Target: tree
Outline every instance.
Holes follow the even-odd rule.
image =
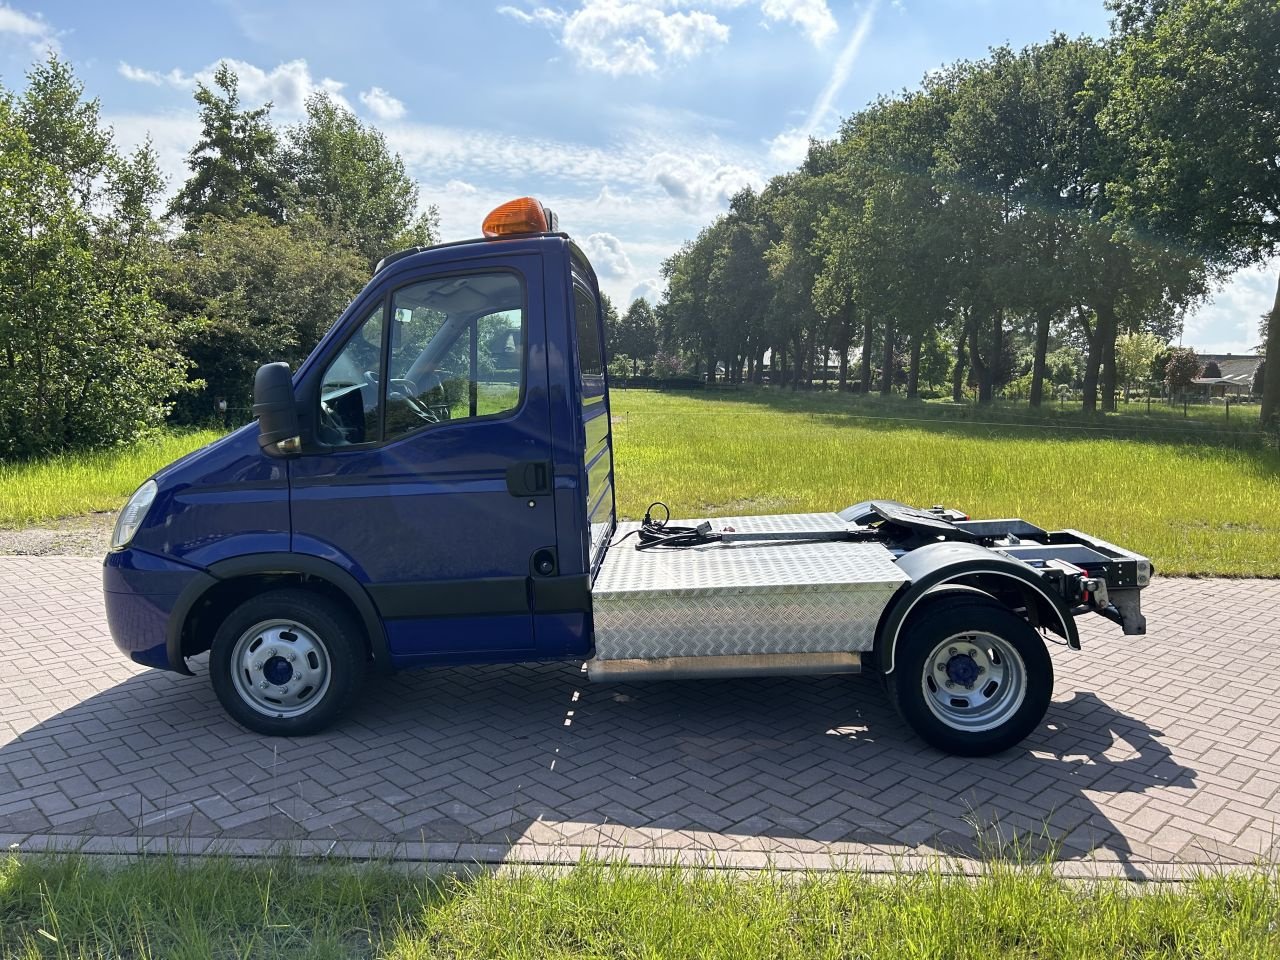
[[[999,358],[1006,314],[1032,324],[1033,349],[1029,397],[1032,407],[1041,404],[1051,328],[1084,298],[1080,282],[1086,272],[1079,218],[1091,195],[1087,168],[1096,159],[1097,145],[1088,111],[1082,108],[1081,95],[1104,53],[1095,41],[1055,36],[1048,42],[1015,52],[1006,47],[993,50],[985,62],[952,67],[955,79],[954,106],[944,143],[943,170],[956,181],[955,196],[963,201],[967,235],[975,248],[967,252],[970,307],[990,312],[987,352]],[[975,349],[974,357],[985,381],[997,369]],[[991,396],[991,385],[985,384],[979,395]]]
[[[619,316],[616,308],[608,294],[601,290],[600,295],[600,301],[604,322],[606,353],[611,358],[619,350],[618,346]]]
[[[829,167],[834,150],[812,144],[803,169],[792,174],[772,179],[761,196],[768,225],[769,241],[763,256],[769,291],[764,313],[757,366],[757,379],[761,378],[765,349],[770,351],[770,381],[780,385],[799,386],[814,328],[823,316],[828,319],[839,311],[843,325],[839,382],[842,388],[847,380],[849,332],[855,321],[854,307],[848,290],[822,291],[825,252],[818,241],[821,211],[830,203],[834,177]]]
[[[307,99],[305,120],[287,130],[281,160],[282,178],[289,183],[288,206],[290,216],[309,214],[367,259],[371,269],[379,259],[396,250],[435,242],[439,216],[434,206],[420,213],[418,187],[406,172],[402,158],[389,149],[381,132],[362,123],[354,114],[321,91]]]
[[[97,100],[83,100],[83,87],[67,65],[52,57],[29,73],[27,91],[18,100],[0,87],[0,456],[26,456],[125,440],[164,419],[167,398],[182,384],[185,366],[153,295],[160,247],[159,229],[150,211],[160,195],[161,180],[149,145],[126,157],[115,151],[109,131],[101,127]]]
[[[1133,159],[1133,174],[1115,182],[1113,190],[1124,212],[1146,225],[1190,246],[1225,269],[1265,260],[1280,250],[1280,123],[1276,123],[1275,104],[1280,101],[1280,4],[1275,0],[1113,0],[1119,44],[1117,80],[1100,122],[1124,142]],[[1264,381],[1262,422],[1274,425],[1280,409],[1280,329],[1280,283],[1267,333],[1266,356],[1272,360]]]
[[[1083,358],[1077,348],[1070,346],[1065,346],[1046,355],[1046,375],[1052,384],[1074,387],[1079,385],[1083,376]]]
[[[285,189],[281,176],[278,138],[269,120],[271,103],[255,109],[241,109],[237,76],[224,61],[219,64],[213,78],[213,89],[199,82],[195,99],[200,108],[202,134],[190,152],[187,163],[193,174],[170,203],[170,213],[190,224],[207,215],[227,219],[255,214],[282,223],[285,213]]]
[[[708,284],[714,252],[720,241],[723,217],[701,231],[697,237],[664,261],[661,268],[667,290],[665,320],[670,340],[666,347],[678,351],[687,351],[700,361],[706,360],[710,365],[710,375],[714,379],[718,343],[717,334],[708,317]]]
[[[1200,370],[1200,361],[1193,348],[1179,348],[1170,349],[1164,372],[1164,379],[1169,389],[1171,398],[1178,393],[1184,393],[1189,389]]]
[[[367,280],[367,268],[360,254],[333,242],[331,234],[319,224],[305,219],[285,225],[254,215],[231,221],[207,216],[173,243],[163,296],[172,323],[182,332],[184,353],[194,362],[193,374],[203,382],[203,390],[182,397],[176,415],[187,423],[208,420],[218,399],[224,399],[233,408],[246,409],[250,404],[254,371],[265,361],[283,360],[295,366],[304,359]]]
[[[1209,360],[1205,365],[1200,376],[1207,379],[1217,378],[1221,378],[1222,374],[1219,364],[1214,360]]]
[[[1124,385],[1126,402],[1128,402],[1130,392],[1133,382],[1148,375],[1157,354],[1165,345],[1159,337],[1150,333],[1129,333],[1118,337],[1116,348],[1117,380]]]
[[[617,339],[619,352],[629,357],[632,365],[631,376],[637,376],[640,363],[650,364],[658,352],[658,330],[657,319],[653,309],[645,298],[641,297],[633,301],[619,322],[619,335]]]
[[[1258,364],[1254,374],[1251,391],[1253,395],[1258,396],[1262,395],[1265,378],[1265,373],[1266,361],[1264,360]]]

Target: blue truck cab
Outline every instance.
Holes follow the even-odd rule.
[[[490,214],[483,239],[404,251],[388,258],[296,373],[276,362],[258,370],[254,422],[164,468],[143,484],[122,510],[103,569],[107,620],[117,646],[138,664],[190,674],[189,659],[206,652],[214,690],[233,719],[262,734],[303,735],[325,728],[353,701],[367,672],[494,662],[591,661],[595,678],[854,672],[866,661],[890,680],[910,674],[893,693],[905,717],[932,743],[960,753],[989,753],[1023,737],[1044,715],[1053,675],[1036,630],[1051,631],[1078,647],[1072,618],[1089,609],[1141,633],[1137,593],[1151,577],[1149,560],[1073,531],[1048,534],[1018,520],[967,530],[961,514],[871,500],[834,514],[664,528],[661,519],[618,529],[602,312],[596,274],[582,252],[537,202],[525,197]],[[772,639],[748,641],[698,605],[707,587],[750,600],[757,629],[762,602],[777,620]],[[805,591],[826,590],[832,599],[816,627],[792,602]],[[966,615],[964,649],[955,653],[956,610]],[[710,652],[688,642],[690,635],[722,637]],[[631,532],[635,544],[609,546]]]

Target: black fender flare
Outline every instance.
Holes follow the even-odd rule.
[[[354,576],[334,562],[322,558],[286,552],[268,552],[242,555],[215,562],[205,571],[191,581],[178,597],[171,612],[166,629],[166,651],[171,670],[192,676],[182,653],[182,637],[189,614],[203,596],[219,583],[240,577],[265,574],[295,575],[324,581],[341,592],[357,612],[369,641],[374,668],[380,670],[390,670],[390,652],[384,625],[369,594]]]
[[[1079,634],[1070,610],[1063,599],[1045,585],[1034,569],[1018,560],[1002,556],[980,545],[960,542],[938,542],[921,547],[906,554],[898,560],[898,566],[910,577],[910,582],[896,592],[882,612],[876,633],[875,654],[877,665],[885,675],[893,671],[896,647],[902,628],[911,613],[926,597],[945,591],[973,591],[986,594],[982,587],[983,582],[1017,586],[1036,605],[1039,624],[1061,635],[1072,649],[1080,649]]]

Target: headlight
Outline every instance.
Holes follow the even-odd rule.
[[[133,494],[118,516],[111,541],[111,551],[121,551],[130,543],[148,512],[158,493],[157,484],[152,480],[148,480]]]

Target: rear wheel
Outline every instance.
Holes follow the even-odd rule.
[[[1029,734],[1042,721],[1052,694],[1053,667],[1046,646],[1028,622],[996,602],[967,598],[935,601],[909,621],[896,649],[894,670],[885,677],[886,688],[899,713],[926,742],[949,753],[971,756],[992,754],[1011,747]]]
[[[331,600],[306,590],[282,589],[255,596],[238,607],[224,620],[214,637],[210,655],[211,680],[216,694],[227,712],[243,726],[265,735],[298,736],[318,732],[333,722],[355,698],[366,669],[363,634],[344,608]]]

